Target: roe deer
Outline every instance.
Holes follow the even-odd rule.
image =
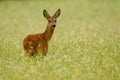
[[[53,34],[54,30],[56,26],[56,20],[60,15],[61,11],[59,8],[53,16],[50,16],[46,10],[44,8],[43,12],[43,16],[47,19],[48,22],[46,30],[42,33],[38,34],[30,34],[24,38],[23,43],[24,50],[25,54],[25,56],[36,56],[38,54],[38,50],[40,50],[42,54],[42,57],[46,56],[46,55],[48,51],[48,42],[51,38]]]

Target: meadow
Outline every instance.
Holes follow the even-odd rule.
[[[0,80],[120,80],[120,4],[120,0],[63,0],[58,1],[56,0],[47,0],[33,1],[23,0],[21,1],[0,1]],[[23,48],[23,40],[26,35],[40,33],[44,31],[47,25],[47,20],[43,16],[43,9],[45,9],[52,15],[59,7],[61,10],[61,14],[57,21],[57,26],[54,33],[52,38],[49,42],[49,48],[47,56],[43,60],[41,55],[35,57],[25,58]]]

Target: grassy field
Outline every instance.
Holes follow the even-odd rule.
[[[0,1],[0,80],[120,80],[120,4],[120,0],[66,0],[62,0],[59,2],[55,0],[42,0],[38,1]],[[25,58],[24,55],[22,43],[25,36],[29,34],[41,33],[45,30],[47,23],[46,19],[43,16],[43,9],[47,9],[47,10],[51,15],[59,8],[62,10],[61,15],[58,19],[56,28],[53,36],[49,43],[49,49],[48,54],[43,60],[40,55],[34,58]]]

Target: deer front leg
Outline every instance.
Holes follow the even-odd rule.
[[[48,46],[44,46],[46,47],[43,47],[42,52],[42,57],[43,59],[45,55],[46,57],[48,50]]]

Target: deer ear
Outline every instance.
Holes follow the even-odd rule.
[[[59,8],[54,15],[52,16],[56,18],[60,16],[61,10]]]
[[[43,12],[43,16],[48,19],[50,17],[47,11],[44,9]]]

